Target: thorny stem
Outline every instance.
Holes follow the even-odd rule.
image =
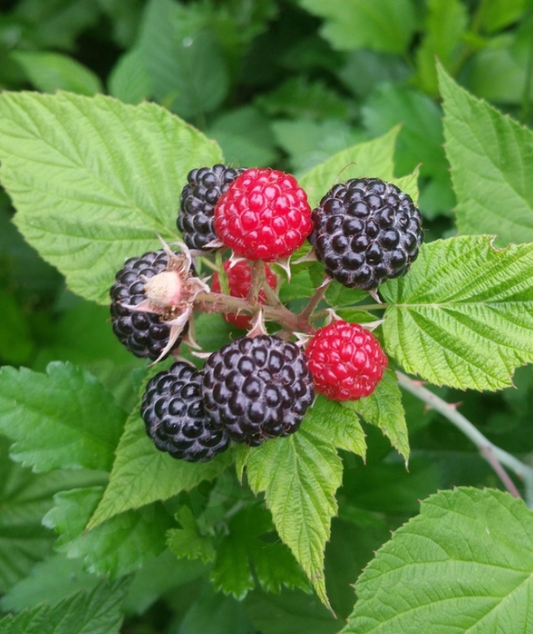
[[[396,372],[401,386],[444,416],[473,442],[477,447],[482,455],[489,463],[510,493],[516,497],[520,496],[514,484],[502,467],[504,465],[523,481],[525,501],[529,507],[533,509],[533,469],[517,458],[495,445],[482,434],[474,425],[452,406],[429,390],[400,372]]]
[[[311,316],[320,302],[323,298],[330,283],[331,283],[332,279],[329,279],[322,284],[316,291],[315,293],[310,299],[306,307],[303,309],[299,315],[299,320],[305,323],[309,323]]]

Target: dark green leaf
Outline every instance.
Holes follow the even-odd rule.
[[[79,592],[53,606],[45,603],[30,610],[25,611],[16,616],[9,616],[0,620],[0,634],[74,634],[118,634],[123,618],[120,609],[128,588],[129,582],[123,580],[112,584],[101,583],[91,591],[85,592]]]

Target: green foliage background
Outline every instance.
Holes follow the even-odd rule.
[[[181,464],[155,452],[138,424],[138,390],[147,378],[146,364],[129,356],[113,338],[105,305],[111,279],[126,257],[154,248],[153,231],[172,241],[178,196],[187,170],[224,159],[232,164],[273,166],[300,175],[314,205],[335,180],[362,174],[397,180],[420,201],[428,244],[407,279],[385,285],[381,296],[389,303],[382,334],[387,350],[405,370],[433,383],[431,390],[460,409],[493,443],[528,462],[532,454],[533,371],[533,337],[533,2],[527,0],[131,0],[11,0],[0,10],[0,87],[10,93],[0,97],[0,177],[7,193],[0,192],[0,359],[0,489],[0,611],[0,634],[71,633],[73,624],[89,634],[293,633],[374,632],[451,632],[533,632],[527,607],[531,586],[531,511],[509,496],[476,448],[440,415],[400,388],[390,370],[375,399],[344,407],[319,400],[299,433],[287,443],[268,443],[254,452],[240,450],[205,465]],[[281,297],[295,307],[321,279],[314,266],[300,265]],[[201,316],[197,327],[203,348],[215,351],[235,333],[216,316]],[[346,319],[366,319],[352,307],[359,299],[332,284],[327,299]],[[296,508],[307,520],[300,526],[288,513]],[[113,211],[94,216],[95,204]],[[497,252],[483,234],[496,235]],[[298,486],[285,486],[289,470]]]

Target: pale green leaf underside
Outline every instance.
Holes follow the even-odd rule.
[[[254,492],[264,491],[266,503],[272,514],[277,531],[283,542],[287,544],[313,584],[316,592],[324,604],[330,606],[326,594],[323,567],[325,545],[330,535],[331,518],[337,511],[335,492],[340,485],[342,476],[342,464],[331,442],[324,440],[324,431],[320,429],[318,417],[307,416],[297,434],[286,438],[268,442],[250,452],[247,463],[247,473],[250,486]]]
[[[407,427],[401,394],[396,376],[393,370],[388,368],[375,390],[370,396],[354,401],[346,402],[345,407],[352,409],[363,417],[366,422],[378,426],[390,440],[392,444],[407,461],[409,457],[409,443]]]
[[[356,177],[376,177],[390,182],[394,177],[394,164],[393,160],[396,140],[401,126],[396,126],[384,135],[376,139],[358,144],[341,151],[306,173],[299,180],[300,184],[307,192],[311,206],[314,207],[327,192],[338,182],[343,182]]]
[[[502,250],[495,250],[491,244],[491,236],[464,236],[434,242],[423,246],[407,277],[383,285],[380,292],[389,306],[383,326],[386,350],[408,371],[439,385],[443,384],[464,389],[499,389],[510,385],[512,373],[516,367],[533,361],[533,245],[512,245]]]
[[[211,480],[218,476],[226,467],[228,462],[228,455],[224,454],[209,463],[192,463],[172,458],[169,454],[159,451],[147,435],[139,413],[136,408],[128,419],[124,432],[117,449],[109,484],[100,503],[89,523],[88,528],[93,528],[117,514],[132,509],[136,509],[157,500],[166,500],[184,490],[190,490],[203,480]]]
[[[0,180],[10,195],[17,210],[15,222],[28,241],[51,263],[66,275],[70,289],[87,298],[105,303],[116,272],[126,259],[160,247],[155,231],[169,241],[177,239],[176,220],[180,194],[190,169],[203,165],[212,165],[222,159],[220,149],[196,130],[157,105],[148,103],[130,106],[100,95],[92,98],[66,93],[51,95],[7,92],[0,96]]]
[[[500,491],[460,488],[453,491],[444,491],[432,496],[422,503],[421,514],[395,532],[391,540],[381,548],[356,584],[357,605],[341,634],[417,634],[428,631],[432,634],[504,634],[533,631],[533,612],[531,608],[533,593],[533,514],[522,501]]]
[[[533,132],[500,113],[486,103],[472,96],[454,82],[439,65],[440,90],[443,97],[445,145],[447,157],[450,163],[452,180],[458,201],[456,212],[459,230],[466,234],[496,234],[501,244],[533,242]]]
[[[26,610],[15,616],[8,616],[0,620],[0,634],[118,634],[123,618],[121,611],[121,605],[125,597],[130,584],[128,580],[123,579],[111,585],[102,582],[91,591],[79,592],[67,598],[52,606],[46,603],[41,604],[32,609]]]
[[[60,468],[81,468],[109,470],[114,460],[114,454],[127,414],[117,406],[111,393],[89,373],[68,363],[54,362],[48,366],[46,375],[25,368],[15,369],[7,366],[0,370],[0,431],[13,441],[11,456],[25,466],[31,466],[36,473]]]

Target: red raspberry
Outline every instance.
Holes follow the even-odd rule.
[[[237,254],[251,260],[273,261],[290,255],[301,246],[312,230],[311,210],[304,190],[300,187],[293,176],[279,171],[264,168],[253,168],[245,171],[231,183],[226,193],[222,195],[215,209],[215,217],[214,226],[217,237]]]
[[[234,297],[244,298],[248,295],[251,284],[251,271],[250,267],[246,261],[240,260],[231,267],[229,261],[225,261],[223,265],[225,273],[227,273],[230,295]],[[225,320],[229,323],[244,330],[251,328],[251,317],[246,315],[228,314],[223,315]],[[271,288],[276,288],[277,283],[277,279],[275,275],[268,266],[265,266],[267,282]],[[212,292],[221,293],[221,288],[218,273],[214,273],[212,283]],[[258,301],[263,304],[267,301],[264,292],[260,291]]]
[[[339,401],[354,400],[368,396],[372,393],[383,376],[387,363],[387,358],[378,341],[370,332],[358,324],[336,321],[325,327],[317,330],[307,347],[306,352],[309,368],[313,376],[316,390],[331,399]]]

